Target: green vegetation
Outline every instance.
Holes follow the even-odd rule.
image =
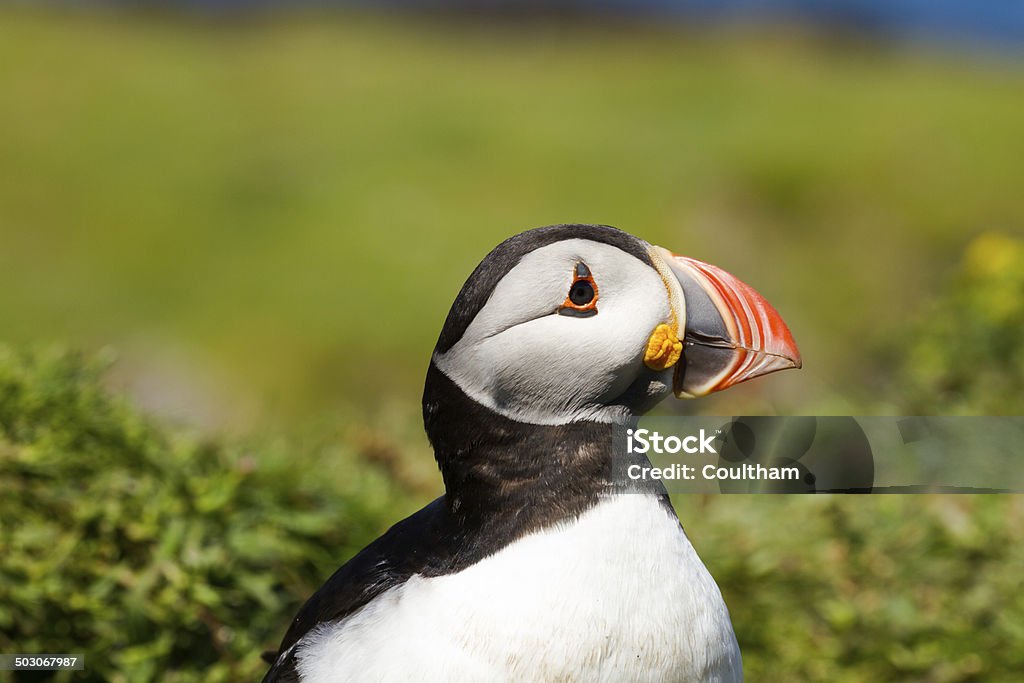
[[[86,653],[88,671],[73,680],[233,681],[254,679],[264,667],[258,653],[274,646],[298,604],[348,556],[437,491],[408,463],[417,454],[422,465],[429,455],[402,450],[379,432],[342,430],[311,443],[264,440],[256,446],[209,441],[158,428],[101,386],[103,363],[64,353],[18,354],[0,346],[0,548],[0,651],[55,651],[75,644]],[[1024,665],[1024,597],[1019,590],[1020,568],[1024,566],[1024,498],[1017,496],[711,497],[678,497],[680,515],[731,606],[749,678],[764,681],[1012,681]],[[981,338],[1005,320],[1020,318],[1024,297],[1005,303],[1021,281],[1006,272],[1024,244],[988,235],[971,247],[954,292],[936,308],[959,316]],[[906,359],[907,390],[921,396],[958,374],[958,346],[928,355],[932,367],[915,383],[920,351]],[[981,376],[1000,373],[1014,387],[1024,382],[1024,365],[1006,366],[1001,355],[975,357]],[[987,387],[972,385],[959,403],[986,405]],[[979,254],[996,247],[1000,257],[979,261]],[[928,317],[924,328],[943,327],[942,318]],[[963,301],[988,302],[986,306],[963,307]]]
[[[920,414],[1024,415],[1024,257],[1024,243],[996,233],[984,235],[972,242],[948,296],[930,306],[915,330],[914,342],[908,354],[901,384],[913,410]]]
[[[676,506],[693,543],[721,587],[732,614],[749,681],[812,681],[845,683],[883,681],[943,683],[985,681],[1009,683],[1018,680],[1024,667],[1024,600],[1019,591],[1020,567],[1024,566],[1024,500],[1019,496],[877,496],[868,497],[812,496],[805,497],[732,496],[706,500],[676,500]]]
[[[123,376],[172,376],[186,398],[175,404],[247,427],[265,413],[291,420],[335,405],[359,407],[417,396],[430,349],[454,295],[484,253],[514,231],[561,221],[604,222],[725,268],[759,288],[786,317],[808,361],[805,371],[732,391],[700,408],[728,415],[770,397],[778,409],[849,411],[851,397],[877,402],[863,389],[892,378],[867,352],[879,341],[905,343],[906,322],[945,278],[974,234],[1024,229],[1024,203],[1019,200],[1024,154],[1024,68],[813,40],[655,27],[551,27],[410,20],[345,14],[243,21],[7,11],[0,24],[0,303],[7,339],[22,342],[45,340],[119,349]]]
[[[0,652],[86,651],[87,680],[138,681],[231,681],[255,679],[262,668],[258,653],[272,644],[299,605],[337,565],[382,532],[393,515],[407,514],[416,492],[371,460],[373,449],[356,450],[339,437],[329,445],[266,444],[256,451],[241,445],[227,446],[161,432],[121,401],[109,396],[99,383],[102,364],[57,351],[23,356],[0,346],[0,548]],[[295,466],[304,457],[310,466]]]
[[[300,602],[357,549],[440,491],[417,411],[423,371],[447,308],[466,275],[491,246],[518,229],[562,220],[605,222],[728,269],[760,289],[790,323],[805,358],[805,369],[666,409],[743,413],[1024,413],[1024,207],[1019,186],[1024,173],[1024,69],[867,46],[829,46],[813,39],[663,28],[499,26],[330,15],[238,21],[0,10],[0,292],[6,345],[0,346],[0,652],[84,650],[88,671],[61,680],[252,681]],[[846,681],[1010,682],[1024,669],[1024,501],[1014,496],[730,497],[679,498],[679,514],[731,606],[750,681]]]

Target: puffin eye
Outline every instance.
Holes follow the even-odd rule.
[[[590,303],[594,298],[595,294],[593,286],[587,280],[578,280],[573,284],[568,296],[571,303],[577,306],[584,306]]]
[[[559,314],[579,316],[589,316],[597,313],[598,288],[589,267],[581,262],[574,267],[573,279],[565,300],[558,310]]]

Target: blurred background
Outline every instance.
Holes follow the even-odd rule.
[[[801,348],[806,367],[663,410],[718,414],[1023,414],[1024,400],[1024,8],[1017,2],[826,0],[478,2],[292,3],[187,0],[136,4],[7,3],[0,11],[0,652],[85,652],[87,669],[55,680],[250,681],[263,673],[260,651],[275,648],[298,605],[355,551],[442,491],[418,413],[423,375],[447,309],[471,269],[497,243],[522,229],[560,222],[600,222],[725,268],[761,291],[782,312]],[[719,496],[676,499],[681,519],[730,604],[750,681],[1018,681],[1024,668],[1024,500],[1015,496]]]

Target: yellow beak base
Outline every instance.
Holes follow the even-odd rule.
[[[649,339],[644,356],[644,365],[653,371],[661,371],[671,367],[677,363],[681,355],[683,345],[673,329],[668,325],[663,323],[657,326],[653,331]]]

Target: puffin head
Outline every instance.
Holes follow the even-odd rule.
[[[672,253],[610,226],[569,224],[543,227],[521,233],[498,245],[475,269],[453,303],[433,354],[432,365],[475,403],[517,423],[559,425],[583,422],[618,423],[641,414],[672,392],[679,398],[698,397],[774,371],[802,366],[797,346],[781,317],[754,289],[717,267]]]

